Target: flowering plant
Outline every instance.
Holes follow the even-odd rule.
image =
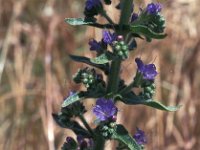
[[[118,140],[118,145],[116,149],[120,150],[124,149],[139,150],[144,148],[144,146],[147,142],[144,131],[138,128],[136,132],[132,137],[122,124],[117,124],[117,117],[118,109],[115,103],[122,102],[129,105],[135,105],[140,104],[167,111],[175,111],[181,106],[166,106],[157,101],[153,100],[153,96],[155,92],[155,78],[158,73],[154,64],[146,64],[139,58],[135,59],[137,69],[132,81],[129,85],[126,85],[124,80],[120,76],[120,69],[122,61],[124,61],[129,57],[129,53],[137,48],[136,39],[144,39],[149,42],[153,39],[162,39],[166,37],[164,33],[165,24],[165,20],[161,13],[161,4],[157,3],[148,4],[145,8],[141,8],[138,13],[134,12],[134,7],[133,0],[121,0],[116,7],[121,13],[119,23],[114,23],[112,19],[107,14],[103,6],[112,4],[112,0],[86,0],[84,14],[86,18],[69,18],[65,19],[66,23],[73,25],[86,25],[103,29],[101,41],[96,41],[94,38],[89,41],[90,50],[96,53],[96,58],[89,58],[81,56],[70,55],[71,59],[78,62],[84,63],[94,68],[92,68],[88,67],[81,69],[74,75],[73,79],[75,83],[84,85],[86,90],[77,92],[71,92],[67,98],[64,101],[61,108],[61,112],[57,114],[53,114],[53,118],[61,127],[71,129],[77,136],[76,140],[71,137],[67,137],[62,149],[65,150],[74,150],[78,149],[83,150],[100,150],[104,149],[104,145],[107,140]],[[93,107],[92,112],[96,117],[95,123],[97,127],[91,128],[84,116],[86,110],[82,101],[88,98],[92,98],[96,101],[96,105]],[[95,17],[99,14],[106,19],[108,23],[104,24],[99,23]],[[133,92],[134,87],[142,89],[139,95]],[[104,79],[102,74],[98,74],[94,67],[102,71],[107,78]],[[79,118],[82,122],[84,126],[80,125],[75,118]]]

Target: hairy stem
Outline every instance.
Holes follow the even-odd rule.
[[[119,33],[124,36],[127,34],[127,33],[123,31],[123,25],[124,25],[128,24],[131,16],[131,12],[133,1],[134,0],[122,0],[122,5],[123,7],[121,11],[120,21],[119,22],[120,28]]]
[[[119,76],[120,71],[121,61],[120,59],[115,59],[117,60],[113,60],[111,64],[111,69],[109,73],[108,81],[107,92],[108,93],[116,94],[117,90],[118,90]]]
[[[93,131],[88,124],[86,120],[82,114],[80,114],[79,117],[82,122],[92,136],[94,137],[94,132]]]
[[[140,85],[142,78],[142,76],[140,75],[137,76],[136,74],[136,79],[131,83],[119,92],[120,96],[121,95],[125,94],[131,91],[133,89],[131,88],[138,87]],[[138,74],[138,73],[137,72],[137,74]]]
[[[105,139],[101,136],[96,136],[94,148],[94,150],[104,150],[105,143]]]
[[[119,78],[121,63],[121,59],[118,58],[118,59],[112,61],[111,64],[110,73],[109,73],[107,89],[107,93],[112,93],[114,96],[118,90],[119,80],[120,76]],[[120,17],[119,26],[119,30],[117,30],[117,34],[120,35],[120,34],[124,36],[124,39],[128,33],[123,30],[122,30],[124,25],[128,24],[131,15],[131,11],[132,5],[133,0],[122,0],[122,4],[123,8],[122,8]]]
[[[105,18],[106,18],[107,21],[112,25],[114,25],[114,22],[112,20],[107,14],[105,10],[103,10],[99,13]]]

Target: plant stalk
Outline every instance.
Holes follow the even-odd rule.
[[[117,58],[119,59],[114,60],[111,62],[111,66],[109,75],[108,80],[107,91],[108,95],[109,93],[116,94],[118,90],[119,82],[120,76],[119,78],[121,63],[121,59]],[[123,31],[123,26],[129,23],[130,18],[131,14],[131,9],[133,0],[122,0],[122,4],[123,8],[122,8],[120,17],[119,26],[120,27],[118,31],[117,29],[117,34],[119,35],[123,35],[124,37],[125,38],[127,34],[128,33]]]
[[[116,94],[117,90],[118,92],[119,77],[120,79],[119,75],[120,71],[121,61],[120,59],[116,59],[115,61],[114,59],[111,63],[111,69],[110,69],[108,81],[107,91],[108,95],[109,93]]]
[[[88,124],[86,120],[82,114],[80,114],[79,117],[82,122],[87,129],[93,138],[95,135],[93,131]]]

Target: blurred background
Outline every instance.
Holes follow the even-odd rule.
[[[64,18],[69,17],[83,17],[84,1],[75,0],[0,0],[0,149],[5,150],[51,150],[60,149],[65,139],[65,137],[72,134],[69,130],[62,129],[53,122],[51,114],[59,111],[64,97],[68,95],[70,89],[76,90],[80,88],[71,81],[73,75],[82,64],[73,62],[69,59],[68,54],[73,54],[89,56],[91,57],[94,53],[89,52],[88,40],[93,37],[100,39],[102,31],[91,27],[73,27],[64,23]],[[157,91],[155,99],[159,100],[168,105],[182,104],[181,109],[175,113],[165,112],[142,106],[127,106],[123,104],[119,104],[120,112],[118,118],[118,122],[123,123],[133,135],[137,126],[146,132],[148,140],[147,150],[196,150],[200,149],[200,105],[200,18],[199,8],[200,4],[200,0],[164,0],[160,1],[164,7],[163,12],[167,22],[166,27],[167,38],[164,40],[154,40],[150,44],[145,41],[138,40],[138,47],[136,51],[122,67],[123,72],[122,77],[126,78],[128,84],[132,79],[135,67],[134,58],[139,56],[148,63],[155,63],[160,73],[156,79]],[[118,2],[118,0],[113,0],[113,6],[105,6],[111,16],[116,23],[120,14],[114,7]],[[92,124],[91,115],[92,100],[85,103],[90,110],[85,115]],[[138,6],[145,7],[150,1],[145,0],[141,1],[137,0]],[[106,150],[115,149],[109,142],[106,145]],[[100,16],[99,20],[104,21]]]

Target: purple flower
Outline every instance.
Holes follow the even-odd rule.
[[[154,64],[149,64],[145,65],[140,58],[136,58],[135,61],[137,63],[138,71],[142,74],[144,79],[150,80],[154,80],[156,75],[158,74],[156,70],[156,68]]]
[[[147,143],[147,139],[145,135],[144,131],[143,131],[138,128],[137,129],[137,130],[133,137],[139,145],[143,145]]]
[[[101,1],[99,0],[87,0],[86,3],[85,7],[86,7],[87,10],[90,10],[99,5],[101,5]]]
[[[154,15],[161,11],[162,7],[160,3],[151,3],[147,5],[146,11],[150,14]]]
[[[131,17],[131,23],[138,19],[138,14],[137,13],[133,13]]]
[[[107,43],[105,44],[110,44],[117,39],[117,35],[114,33],[112,33],[109,31],[104,30],[103,33],[103,42]]]
[[[101,42],[97,42],[95,39],[91,39],[88,44],[90,45],[90,50],[95,51],[100,51],[102,49],[101,46]]]
[[[115,117],[118,110],[116,106],[115,106],[113,101],[111,99],[99,98],[98,100],[97,98],[96,104],[93,108],[93,112],[99,120],[104,121],[105,121],[111,118],[111,119],[114,118],[114,115]]]

